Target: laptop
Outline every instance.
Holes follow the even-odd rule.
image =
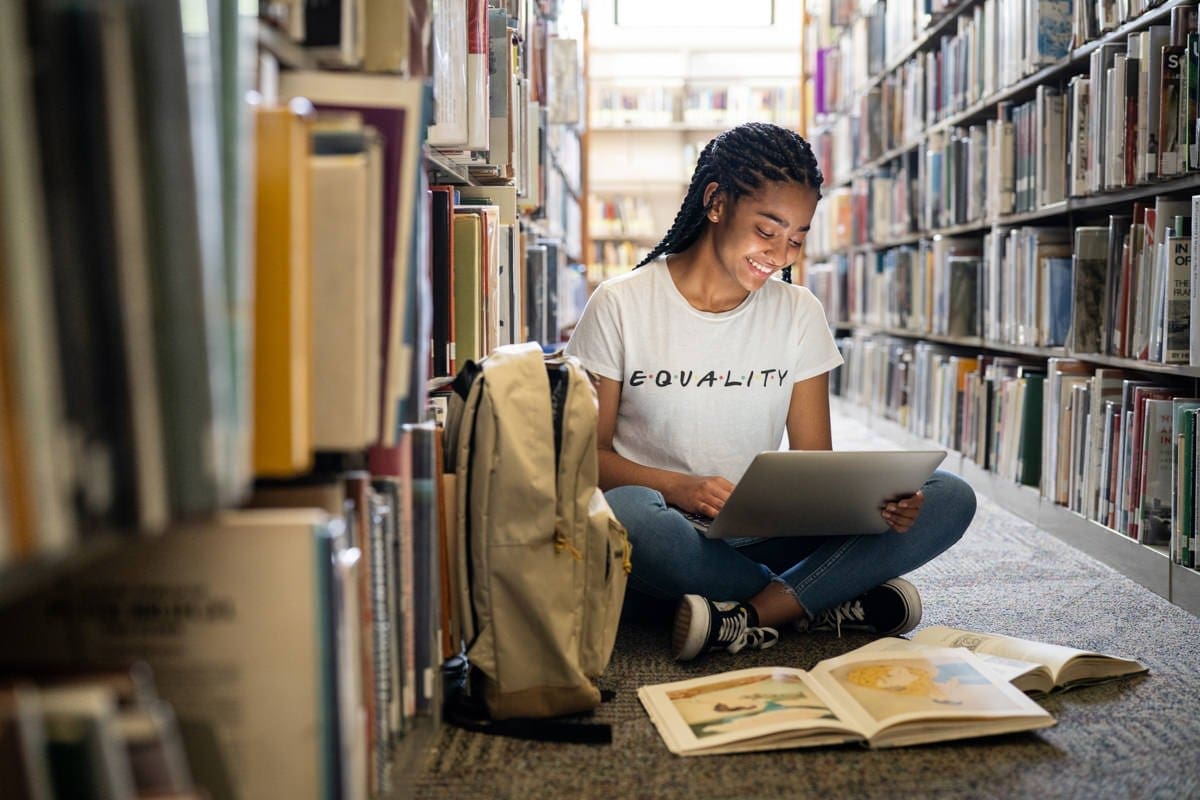
[[[890,530],[879,512],[888,501],[914,494],[945,458],[945,450],[920,451],[767,451],[757,455],[715,519],[695,514],[685,514],[695,527],[709,538],[877,534]]]

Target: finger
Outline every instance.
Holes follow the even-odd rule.
[[[910,514],[903,511],[889,511],[885,509],[882,513],[884,519],[892,529],[902,533],[910,529],[915,520],[915,514]]]

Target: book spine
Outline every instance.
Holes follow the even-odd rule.
[[[1139,95],[1140,58],[1127,58],[1126,63],[1124,122],[1124,155],[1122,179],[1125,186],[1135,185],[1138,181],[1139,150],[1138,143]]]
[[[1184,546],[1183,559],[1183,566],[1194,567],[1198,561],[1196,557],[1197,543],[1197,527],[1198,516],[1196,512],[1196,498],[1200,496],[1200,440],[1196,437],[1200,429],[1200,411],[1189,412],[1192,419],[1190,442],[1191,446],[1190,472],[1191,478],[1189,482],[1190,493],[1188,508],[1189,518],[1186,530],[1187,538]]]
[[[1163,47],[1162,56],[1161,91],[1158,137],[1158,157],[1157,174],[1159,178],[1172,177],[1180,172],[1179,157],[1179,116],[1181,71],[1186,49],[1180,46]]]
[[[468,118],[468,148],[475,151],[487,151],[490,143],[490,121],[489,24],[486,0],[469,0],[467,31],[468,37],[467,46],[468,96],[467,100]]]
[[[1188,34],[1187,55],[1187,73],[1188,79],[1187,112],[1184,118],[1188,148],[1188,171],[1200,170],[1200,32],[1192,32]]]
[[[1168,262],[1166,302],[1163,325],[1163,362],[1170,364],[1185,364],[1189,362],[1191,333],[1190,308],[1191,261],[1190,256],[1191,243],[1188,238],[1179,235],[1168,238],[1165,249]]]
[[[1193,320],[1197,319],[1200,314],[1200,195],[1194,195],[1191,200],[1191,230],[1189,260],[1191,269],[1189,298],[1190,302],[1189,317]],[[1200,366],[1200,324],[1191,326],[1189,340],[1189,363],[1193,366]]]

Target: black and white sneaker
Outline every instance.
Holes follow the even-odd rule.
[[[714,602],[695,594],[689,594],[682,597],[676,613],[672,641],[673,656],[680,661],[690,660],[705,652],[722,649],[735,654],[743,649],[767,649],[779,640],[779,632],[773,628],[757,626],[757,612],[746,604],[729,601]]]
[[[843,630],[868,632],[884,636],[892,636],[906,633],[916,627],[922,617],[922,607],[919,593],[914,585],[902,578],[895,578],[835,607],[818,613],[812,620],[802,619],[794,625],[798,631],[835,631],[840,636]]]

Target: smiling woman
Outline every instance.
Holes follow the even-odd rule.
[[[685,197],[668,232],[635,271],[603,282],[591,297],[565,350],[579,359],[595,378],[599,406],[597,441],[601,488],[631,537],[633,570],[628,584],[635,609],[638,597],[677,601],[673,647],[677,659],[689,659],[709,650],[769,647],[779,638],[777,627],[793,622],[806,630],[855,628],[887,635],[910,631],[921,618],[917,589],[898,576],[928,561],[958,540],[974,515],[974,492],[957,477],[939,471],[914,495],[896,500],[881,511],[890,532],[876,535],[712,540],[697,533],[683,513],[716,516],[757,453],[778,449],[786,431],[789,448],[831,450],[827,373],[842,363],[819,301],[809,290],[774,278],[798,258],[820,198],[822,175],[808,142],[791,130],[768,123],[746,123],[719,134],[701,151]]]

